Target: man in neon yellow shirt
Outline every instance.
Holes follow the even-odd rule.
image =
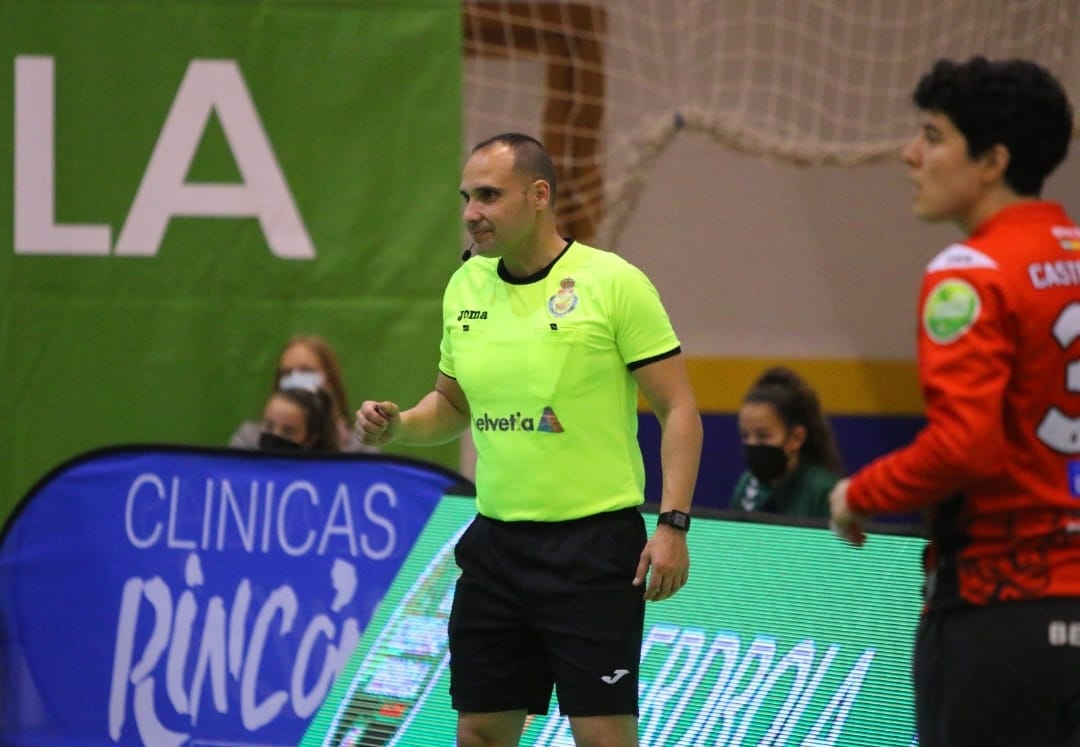
[[[619,257],[561,237],[556,229],[554,166],[540,143],[529,136],[511,133],[494,137],[475,146],[462,175],[463,219],[474,241],[475,255],[452,276],[444,296],[440,366],[434,390],[404,412],[392,401],[365,401],[357,413],[357,436],[367,445],[440,443],[455,438],[469,426],[476,446],[477,517],[458,543],[456,554],[461,571],[450,620],[451,696],[458,715],[458,747],[516,746],[528,713],[546,713],[553,686],[579,746],[637,744],[638,672],[645,602],[669,598],[686,583],[689,565],[686,534],[701,448],[701,422],[677,339],[656,290],[642,272]],[[637,395],[639,387],[661,422],[663,482],[660,521],[650,540],[637,507],[643,502],[644,468],[637,440]]]

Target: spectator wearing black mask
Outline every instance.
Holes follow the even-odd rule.
[[[340,450],[335,420],[333,416],[333,399],[323,388],[314,390],[296,387],[278,390],[272,393],[266,402],[260,427],[258,449],[264,451],[294,451],[307,450],[325,452],[336,452]]]
[[[352,413],[348,404],[342,369],[336,351],[325,338],[312,334],[301,334],[290,338],[280,350],[270,384],[270,392],[292,388],[321,389],[331,396],[333,404],[331,412],[339,447],[334,451],[378,453],[378,448],[360,444],[352,431]],[[250,420],[241,423],[229,440],[229,447],[245,449],[258,449],[263,428],[259,420]]]
[[[738,479],[730,505],[732,509],[769,512],[802,517],[827,517],[829,513],[828,494],[841,476],[843,468],[831,429],[822,412],[817,394],[801,376],[789,368],[775,367],[765,371],[745,395],[738,414],[738,425],[747,469]]]

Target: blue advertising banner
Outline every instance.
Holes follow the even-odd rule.
[[[135,446],[93,451],[60,467],[33,489],[6,523],[0,545],[0,729],[5,742],[42,745],[296,744],[356,645],[360,635],[443,495],[473,493],[472,484],[445,468],[402,457],[354,455],[286,455],[177,447]]]

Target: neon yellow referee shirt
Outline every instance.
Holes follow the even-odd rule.
[[[474,257],[456,270],[444,294],[440,371],[457,380],[469,401],[476,452],[477,509],[482,515],[501,520],[562,521],[643,503],[644,467],[637,439],[637,388],[631,369],[679,353],[679,343],[656,289],[643,272],[615,254],[574,242],[545,270],[522,280],[507,274],[497,259]]]

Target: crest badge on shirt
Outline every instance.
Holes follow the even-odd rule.
[[[964,335],[972,326],[977,319],[981,309],[981,301],[977,291],[968,281],[955,277],[942,280],[927,295],[922,314],[923,326],[930,339],[939,344],[949,344]]]
[[[579,300],[575,290],[575,279],[568,277],[560,280],[560,288],[556,294],[549,298],[547,306],[550,313],[556,317],[564,317],[575,309]]]

